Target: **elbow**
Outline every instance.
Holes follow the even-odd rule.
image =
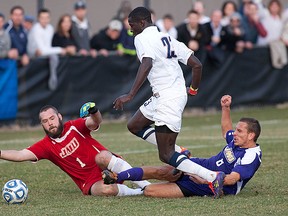
[[[100,125],[102,122],[103,121],[102,116],[101,116],[98,121],[98,125]]]

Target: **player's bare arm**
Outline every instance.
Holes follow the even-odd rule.
[[[230,114],[230,108],[232,101],[232,97],[229,95],[224,95],[223,97],[222,95],[221,102],[222,112],[221,121],[222,135],[225,139],[226,133],[226,132],[233,129],[232,122]]]
[[[28,161],[36,161],[37,159],[35,155],[30,151],[26,149],[22,149],[24,150],[1,150],[0,157],[0,158],[5,160],[17,162]]]
[[[102,121],[102,116],[100,111],[95,112],[97,113],[91,114],[90,114],[89,118],[88,116],[85,123],[88,129],[89,128],[90,130],[94,130],[97,129]]]
[[[201,81],[202,73],[202,65],[198,58],[192,54],[189,58],[187,62],[187,66],[188,65],[192,67],[192,82],[190,87],[192,91],[191,90],[191,94],[188,90],[188,93],[192,95],[196,95]]]
[[[116,99],[113,103],[116,110],[123,110],[123,107],[124,103],[128,102],[133,99],[136,94],[147,78],[148,75],[152,67],[152,58],[144,57],[142,60],[142,62],[139,67],[134,83],[129,93],[121,96]]]

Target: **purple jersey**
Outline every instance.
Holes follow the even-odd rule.
[[[226,133],[226,140],[227,144],[220,153],[212,157],[207,159],[199,158],[191,158],[192,161],[202,166],[214,171],[222,171],[227,174],[229,174],[232,172],[236,172],[240,174],[240,181],[233,185],[223,187],[224,194],[238,194],[241,190],[252,177],[260,166],[261,162],[262,153],[259,145],[253,148],[241,148],[234,145],[233,135],[234,131],[231,130]],[[211,191],[207,185],[198,185],[184,176],[184,177],[177,181],[177,184],[192,192],[192,194],[197,195],[211,195]]]

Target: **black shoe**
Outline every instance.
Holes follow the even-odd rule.
[[[113,184],[117,182],[117,174],[108,170],[104,170],[103,172],[102,170],[102,178],[104,182],[104,184]]]

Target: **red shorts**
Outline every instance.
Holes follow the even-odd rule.
[[[99,182],[97,181],[102,181],[102,172],[101,174],[102,170],[101,169],[97,167],[99,169],[94,169],[92,173],[85,182],[80,189],[84,195],[91,195],[90,189],[94,183]]]
[[[91,195],[91,191],[90,190],[93,184],[99,181],[102,181],[102,172],[101,174],[102,170],[101,169],[97,167],[99,169],[95,169],[93,172],[85,182],[84,187],[81,187],[80,189],[84,195]],[[122,156],[116,154],[111,152],[113,155],[122,159],[123,159]]]

